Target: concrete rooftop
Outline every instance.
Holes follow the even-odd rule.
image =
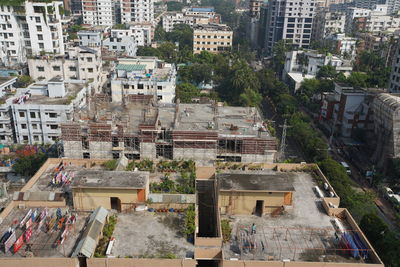
[[[60,237],[62,230],[57,230],[47,231],[45,223],[38,229],[39,223],[35,222],[32,223],[33,233],[28,242],[31,246],[31,250],[34,257],[54,257],[58,258],[63,257],[70,257],[76,244],[79,240],[80,232],[84,226],[89,213],[83,212],[76,213],[72,213],[78,216],[75,224],[71,228],[66,239],[62,245],[55,245]],[[16,227],[27,213],[30,209],[13,209],[0,225],[0,234],[3,235],[9,227]],[[27,257],[26,242],[24,244],[18,252],[14,254],[10,251],[4,254],[4,250],[0,250],[0,257]],[[56,213],[56,208],[48,208],[48,215],[49,221]],[[18,239],[24,232],[19,225],[16,229],[16,238]],[[62,215],[66,214],[67,210],[68,209],[62,208]],[[44,209],[42,208],[38,208],[38,215]],[[34,211],[36,208],[32,208]]]
[[[231,215],[221,216],[221,219],[226,219],[231,222],[232,230],[231,241],[224,244],[223,250],[226,259],[234,258],[244,260],[274,260],[280,261],[286,259],[293,261],[315,261],[319,262],[323,261],[340,262],[365,262],[364,260],[352,258],[340,251],[340,247],[335,237],[335,229],[332,222],[332,218],[328,216],[322,206],[321,201],[316,195],[313,188],[317,184],[309,173],[301,172],[292,172],[293,186],[295,191],[293,195],[293,208],[287,207],[284,214],[273,217],[268,214],[262,217],[250,215]],[[251,227],[253,223],[256,225],[256,234],[251,235]],[[341,221],[345,229],[350,229],[350,227],[345,221]]]
[[[117,223],[113,235],[116,241],[111,254],[116,257],[123,257],[130,256],[135,258],[150,257],[161,258],[171,254],[175,255],[178,258],[193,257],[194,251],[194,245],[188,242],[184,236],[179,232],[184,223],[183,214],[169,213],[163,214],[144,211],[124,214],[118,214]]]
[[[265,191],[284,192],[295,191],[293,184],[296,177],[295,173],[285,173],[277,172],[269,174],[259,174],[241,173],[235,172],[237,173],[225,173],[217,174],[217,178],[219,183],[219,189],[225,191],[232,191],[230,190],[239,191],[250,191],[254,190],[259,191]]]
[[[134,172],[130,171],[111,171],[99,170],[87,169],[83,169],[75,172],[75,177],[72,183],[72,187],[84,187],[107,188],[112,188],[141,189],[145,188],[147,183],[149,179],[149,172],[138,171]]]

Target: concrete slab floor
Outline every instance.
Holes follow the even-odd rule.
[[[335,238],[335,229],[331,221],[333,218],[327,215],[323,209],[320,200],[316,195],[312,187],[317,185],[309,173],[296,173],[293,185],[295,189],[293,200],[293,208],[286,209],[283,215],[272,217],[268,215],[261,217],[250,215],[225,215],[220,219],[227,219],[231,221],[232,230],[231,241],[224,245],[224,254],[226,259],[233,258],[238,258],[244,260],[278,260],[289,259],[293,261],[322,261],[345,262],[355,262],[355,259],[340,256],[335,249],[339,248],[337,240]],[[256,226],[256,233],[251,235],[251,227],[253,222]],[[349,228],[344,222],[345,228]]]
[[[178,258],[192,257],[194,253],[194,245],[186,240],[186,238],[179,232],[184,222],[182,214],[170,213],[155,213],[144,211],[125,214],[118,214],[117,223],[114,231],[115,243],[111,254],[117,257],[132,257],[136,258],[143,257],[153,257],[157,258],[164,257],[174,254]]]

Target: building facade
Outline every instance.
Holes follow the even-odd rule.
[[[98,91],[102,83],[101,77],[102,65],[101,51],[99,48],[77,47],[72,47],[66,50],[66,56],[59,56],[55,57],[47,56],[40,56],[28,59],[29,72],[32,79],[37,80],[49,80],[57,76],[62,78],[64,80],[78,80],[91,83],[94,89]]]
[[[49,53],[51,54],[60,55],[64,54],[64,40],[62,24],[63,13],[60,11],[63,3],[58,1],[44,2],[35,2],[27,1],[19,6],[14,6],[0,5],[0,24],[2,28],[0,38],[0,62],[7,66],[26,63],[26,57]]]
[[[102,36],[101,32],[97,31],[78,31],[77,33],[79,41],[79,45],[81,46],[90,47],[100,47],[102,44]]]
[[[268,3],[268,19],[267,21],[265,47],[267,54],[271,54],[274,45],[281,40],[285,40],[296,48],[309,48],[311,41],[312,26],[316,8],[316,0],[308,0],[300,2],[293,0],[286,1],[284,0],[273,0]]]
[[[148,22],[153,23],[154,17],[154,0],[119,0],[121,7],[121,23],[139,23]]]
[[[390,74],[389,89],[388,87],[389,92],[394,93],[399,93],[400,91],[400,42],[398,42],[397,45],[396,51],[395,51],[392,63],[391,76]]]
[[[339,33],[343,33],[345,30],[345,24],[346,16],[344,12],[329,12],[325,10],[319,10],[316,14],[313,24],[312,37],[315,41],[324,39],[329,36],[333,34]]]
[[[172,103],[175,99],[176,73],[176,69],[174,64],[170,64],[153,57],[138,57],[136,58],[120,58],[116,67],[115,72],[111,79],[111,94],[113,102],[122,102],[126,95],[148,95],[155,96],[161,103]]]
[[[45,82],[37,83],[33,84],[27,88],[18,89],[15,95],[7,98],[0,108],[1,112],[0,125],[0,143],[7,144],[17,143],[22,144],[38,144],[53,143],[59,140],[61,132],[60,124],[72,120],[74,115],[75,108],[83,107],[86,103],[86,96],[88,88],[82,83],[65,83],[58,77]]]
[[[117,2],[113,0],[82,0],[82,9],[83,23],[94,26],[113,26],[116,22],[116,18],[115,11]]]
[[[220,53],[226,51],[230,51],[232,47],[233,41],[233,31],[227,25],[221,24],[208,24],[206,25],[195,25],[193,33],[193,53],[196,54],[201,53],[201,51],[206,51],[212,53]]]

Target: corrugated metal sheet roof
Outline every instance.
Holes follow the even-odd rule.
[[[118,64],[116,68],[117,70],[132,71],[141,71],[145,70],[146,66],[147,65],[137,64]]]
[[[98,239],[104,226],[106,219],[108,215],[108,211],[102,207],[98,207],[91,215],[86,229],[82,236],[82,238],[79,242],[72,256],[73,257],[84,256],[88,258],[92,257],[95,251]]]

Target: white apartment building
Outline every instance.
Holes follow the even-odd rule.
[[[86,105],[86,95],[88,90],[83,83],[66,83],[58,78],[53,78],[47,82],[37,83],[33,84],[27,88],[18,89],[15,95],[6,99],[5,103],[0,106],[0,143],[6,144],[15,143],[26,143],[30,144],[41,143],[53,143],[58,140],[61,134],[60,124],[73,120],[74,112]]]
[[[187,8],[182,10],[182,12],[166,12],[162,17],[162,26],[165,31],[168,32],[172,31],[175,25],[181,24],[185,24],[193,27],[193,25],[197,24],[220,23],[221,20],[220,15],[214,12],[214,8],[210,7],[193,7]]]
[[[80,46],[93,47],[100,47],[102,43],[102,33],[98,31],[78,31],[77,34],[79,40],[79,44]]]
[[[233,32],[230,27],[224,24],[200,24],[194,26],[193,35],[193,53],[196,54],[201,53],[201,51],[207,51],[211,53],[220,53],[226,51],[230,51],[232,47],[233,41]]]
[[[286,58],[284,67],[282,75],[283,80],[290,81],[294,82],[294,89],[296,90],[300,87],[302,82],[306,79],[315,78],[317,75],[321,67],[324,66],[330,65],[334,67],[336,71],[344,73],[346,76],[350,74],[353,68],[351,60],[347,60],[342,58],[342,57],[329,54],[328,55],[319,53],[317,51],[313,50],[306,51],[302,50],[298,50],[296,51],[286,52]]]
[[[60,9],[64,3],[58,1],[44,2],[33,2],[27,1],[19,6],[12,6],[0,5],[0,62],[7,66],[26,63],[26,57],[49,53],[59,55],[64,54],[64,40],[62,24],[63,15],[60,14]]]
[[[30,76],[35,80],[49,80],[55,77],[60,77],[66,81],[74,80],[92,83],[93,88],[97,91],[99,90],[102,83],[101,78],[102,65],[101,52],[100,48],[76,47],[72,47],[66,50],[66,56],[40,56],[28,59],[28,64]]]
[[[111,29],[110,32],[110,37],[117,38],[121,38],[125,36],[132,37],[134,41],[135,41],[137,46],[145,46],[150,45],[153,39],[153,28],[151,23],[139,23],[135,24],[131,24],[128,29]]]
[[[392,29],[393,31],[399,28],[400,26],[400,17],[398,16],[393,16],[387,15],[377,14],[373,11],[368,17],[366,21],[366,25],[365,28],[367,32],[377,33],[385,31]]]
[[[121,7],[121,23],[137,23],[148,22],[153,23],[154,19],[154,0],[119,0]]]
[[[137,49],[137,45],[133,37],[129,36],[124,36],[120,37],[112,37],[108,38],[103,41],[103,48],[104,48],[111,52],[115,53],[120,56],[127,56],[132,57],[136,56]]]
[[[336,33],[343,33],[345,30],[345,26],[346,14],[343,12],[329,12],[325,10],[319,10],[316,14],[313,24],[312,36],[313,40],[319,40],[324,39],[329,36]]]
[[[116,1],[112,0],[82,0],[82,9],[83,23],[94,26],[111,26],[116,23],[115,10]]]
[[[343,56],[348,56],[350,60],[351,59],[355,59],[357,50],[356,44],[357,42],[357,38],[349,37],[348,37],[343,33],[339,33],[341,34],[335,34],[328,37],[327,39],[331,40],[336,41],[336,47],[337,53]]]
[[[111,93],[113,102],[122,102],[124,97],[128,95],[151,95],[156,96],[160,103],[173,103],[175,97],[176,75],[175,65],[173,64],[166,63],[154,57],[137,57],[135,58],[119,58],[117,66],[111,80]]]
[[[266,42],[265,47],[268,54],[272,53],[272,50],[275,43],[283,39],[288,40],[296,47],[309,48],[311,41],[312,25],[316,10],[316,0],[306,0],[302,1],[292,0],[273,0],[268,3],[268,15],[265,42]]]

